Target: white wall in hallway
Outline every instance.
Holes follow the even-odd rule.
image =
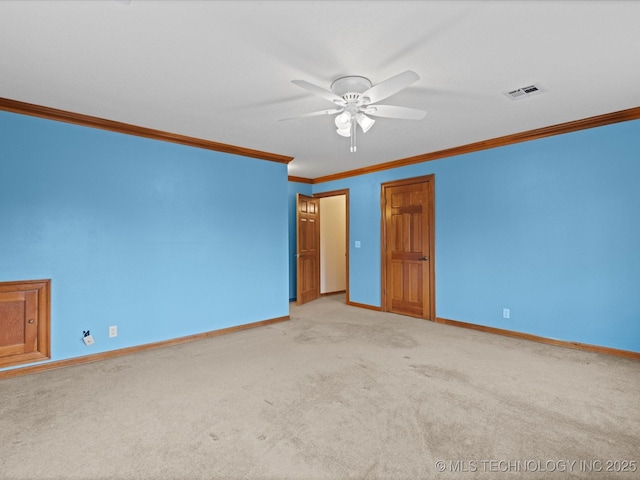
[[[346,290],[346,195],[339,195],[320,198],[320,289],[320,293],[330,293]]]

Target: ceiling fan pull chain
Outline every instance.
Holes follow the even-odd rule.
[[[356,151],[356,129],[357,131],[356,125],[355,116],[352,116],[351,121],[351,150],[350,148],[351,153],[355,153]]]

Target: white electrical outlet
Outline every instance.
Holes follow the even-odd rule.
[[[118,333],[116,324],[112,326],[109,326],[109,336],[110,338],[115,337],[117,337]]]
[[[510,317],[510,309],[506,308],[503,308],[503,318],[505,319],[509,319]]]
[[[83,337],[83,340],[86,346],[90,346],[94,344],[95,342],[94,337],[93,339],[92,335],[87,335]]]

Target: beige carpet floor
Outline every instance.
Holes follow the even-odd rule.
[[[471,479],[640,478],[640,362],[519,340],[346,306],[343,296],[331,296],[298,308],[292,304],[290,321],[172,347],[0,381],[0,479]]]

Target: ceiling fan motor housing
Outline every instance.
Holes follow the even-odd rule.
[[[366,97],[362,97],[362,93],[368,90],[373,86],[370,80],[361,76],[347,76],[336,79],[331,85],[331,92],[341,97],[349,104],[363,105],[366,101]]]

